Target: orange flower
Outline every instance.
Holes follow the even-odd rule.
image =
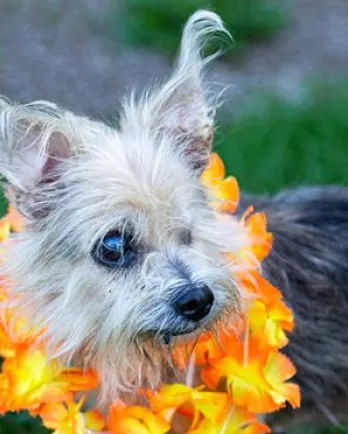
[[[120,401],[116,401],[109,409],[108,421],[107,425],[109,430],[113,433],[118,434],[166,434],[170,429],[170,424],[159,416],[153,414],[148,408],[137,406],[128,407]]]
[[[210,366],[204,368],[202,372],[202,377],[206,385],[214,390],[224,378],[234,404],[246,408],[248,412],[257,413],[268,413],[283,408],[288,401],[295,408],[299,406],[300,400],[300,396],[298,386],[294,384],[285,382],[295,374],[295,368],[288,358],[282,354],[276,351],[267,349],[265,345],[250,337],[244,342],[237,340],[230,343],[228,350],[229,356],[213,362]]]
[[[37,347],[39,339],[43,333],[43,329],[34,328],[29,325],[27,320],[19,315],[19,306],[16,306],[16,309],[9,308],[4,310],[3,314],[0,317],[0,356],[5,357],[15,357],[17,354],[27,350],[27,349]]]
[[[261,300],[267,304],[273,304],[277,302],[282,299],[282,295],[280,291],[263,277],[261,274],[254,270],[246,272],[236,272],[235,275],[237,281],[239,285],[245,289],[247,293],[251,295],[252,298]]]
[[[202,184],[209,189],[210,189],[214,197],[219,200],[211,202],[211,206],[221,212],[233,213],[236,209],[238,205],[240,196],[238,184],[234,177],[229,177],[224,180],[225,172],[223,163],[220,157],[216,154],[211,154],[208,168],[203,173],[201,177]]]
[[[288,344],[288,338],[284,331],[284,330],[291,331],[293,330],[293,316],[291,311],[285,305],[281,300],[274,304],[267,305],[261,301],[255,300],[247,313],[251,335],[258,337],[259,340],[264,339],[271,348],[281,348]]]
[[[211,153],[208,166],[201,175],[201,179],[202,183],[208,187],[220,183],[224,179],[225,175],[225,169],[224,164],[222,160],[217,153]]]
[[[66,403],[56,403],[46,404],[40,409],[39,413],[45,427],[54,430],[52,434],[86,434],[87,430],[99,431],[103,429],[105,425],[103,416],[99,411],[95,410],[84,413],[81,412],[81,408],[84,400],[82,399],[77,403],[70,401]]]
[[[247,291],[253,297],[253,301],[247,309],[246,316],[247,314],[251,334],[257,336],[273,348],[280,348],[288,344],[288,339],[284,331],[292,332],[294,326],[294,319],[291,310],[287,307],[282,299],[282,295],[280,291],[263,278],[259,273],[253,271],[248,274],[236,277],[240,286],[244,287]]]
[[[9,205],[7,213],[6,216],[1,219],[0,220],[0,242],[6,240],[9,236],[12,230],[19,232],[23,230],[23,219],[21,215],[20,215],[13,205]]]
[[[66,368],[62,371],[60,375],[60,379],[68,384],[69,384],[69,390],[73,392],[80,392],[89,391],[97,388],[98,384],[98,380],[97,376],[95,372],[91,370],[81,370],[80,368],[76,368],[70,367],[71,368]]]
[[[214,360],[220,358],[224,353],[222,344],[218,342],[212,332],[204,332],[198,339],[196,343],[180,346],[174,349],[173,356],[176,364],[180,369],[184,369],[188,364],[191,356],[194,355],[195,365],[203,365],[207,363],[207,361]]]
[[[202,391],[203,386],[196,388],[192,388],[182,384],[165,385],[156,393],[149,397],[150,406],[154,413],[159,414],[170,423],[177,411],[192,420],[191,426],[191,430],[196,428],[198,424],[202,419],[207,418],[214,424],[218,424],[227,410],[229,405],[229,398],[226,393]]]
[[[11,225],[11,229],[16,232],[20,232],[23,230],[24,226],[24,219],[22,216],[12,204],[10,204],[7,213],[6,218],[10,224]]]
[[[65,369],[55,360],[48,361],[42,351],[38,349],[28,349],[17,353],[16,357],[8,358],[4,360],[0,377],[0,412],[13,411],[24,409],[34,409],[38,406],[45,403],[59,402],[71,400],[73,396],[72,392],[77,391],[81,391],[94,389],[97,385],[97,381],[95,375],[89,374],[85,376],[83,372],[73,369],[73,375],[71,375],[69,368]]]
[[[6,217],[0,220],[0,242],[5,240],[9,237],[11,230],[11,225],[7,218]]]
[[[239,332],[244,328],[243,318],[240,318],[238,324],[233,324],[229,329],[223,322],[216,327],[217,330],[215,334],[209,331],[201,334],[195,343],[176,347],[173,354],[175,362],[180,369],[187,367],[193,356],[195,365],[206,365],[227,356],[228,354],[228,348],[234,341],[239,339]]]
[[[283,354],[279,352],[271,352],[264,367],[264,374],[267,382],[272,385],[272,390],[271,394],[274,401],[279,405],[283,406],[284,398],[288,401],[293,408],[299,408],[300,404],[300,390],[298,385],[287,382],[286,381],[294,376],[297,371],[291,361]]]
[[[266,217],[264,213],[259,212],[251,215],[251,216],[246,218],[245,223],[246,229],[252,241],[251,249],[254,257],[261,263],[269,254],[271,250],[273,241],[273,235],[267,231],[267,222]]]
[[[237,272],[237,275],[244,275],[247,271],[258,269],[260,264],[269,254],[272,248],[273,240],[273,235],[267,231],[267,223],[265,214],[260,212],[253,214],[253,207],[249,207],[245,212],[241,220],[242,226],[246,233],[250,241],[248,245],[239,250],[236,254],[226,253],[226,257],[234,263],[237,264],[242,271]]]
[[[0,276],[0,303],[4,302],[7,299],[8,295],[8,289],[7,289],[3,280]],[[1,309],[1,304],[0,307]]]
[[[265,434],[271,432],[269,427],[265,424],[259,423],[255,415],[250,414],[239,408],[231,407],[223,420],[220,424],[214,424],[207,418],[204,419],[194,431],[190,431],[190,434],[222,434],[220,433],[229,434]]]

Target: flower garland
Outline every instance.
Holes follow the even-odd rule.
[[[175,349],[174,357],[180,369],[188,369],[188,379],[195,371],[200,373],[202,386],[194,387],[189,383],[164,385],[154,392],[141,392],[147,400],[147,406],[129,406],[118,400],[110,407],[106,418],[97,410],[83,412],[83,405],[88,392],[98,387],[98,380],[95,372],[62,366],[58,360],[48,360],[45,356],[43,343],[39,340],[42,330],[32,328],[13,301],[7,288],[0,286],[0,300],[4,302],[0,308],[0,355],[3,359],[0,377],[0,413],[26,410],[33,416],[41,416],[43,425],[57,434],[83,434],[101,432],[120,434],[163,434],[171,432],[183,433],[183,425],[188,434],[258,434],[271,432],[269,427],[258,420],[257,414],[267,414],[283,408],[289,403],[294,409],[300,406],[300,392],[298,386],[288,381],[296,372],[291,361],[279,351],[289,342],[286,332],[292,332],[294,325],[292,313],[284,303],[280,291],[263,278],[259,272],[260,264],[271,250],[272,235],[267,232],[265,214],[255,213],[249,208],[239,223],[249,236],[250,245],[240,250],[236,255],[228,254],[229,259],[242,265],[243,272],[234,272],[234,278],[238,285],[248,297],[244,300],[244,314],[237,324],[231,324],[231,330],[222,329],[217,338],[210,332],[203,334],[194,345]],[[237,181],[231,177],[225,179],[225,170],[221,159],[215,154],[211,154],[209,166],[202,176],[202,182],[213,194],[216,199],[210,204],[219,212],[235,213],[239,200],[239,191]],[[0,222],[0,241],[9,237],[11,231],[22,231],[22,221],[11,205],[8,213]]]

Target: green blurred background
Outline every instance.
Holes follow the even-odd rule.
[[[211,68],[209,77],[219,92],[225,88],[225,103],[219,111],[216,134],[216,150],[223,156],[229,173],[236,176],[242,189],[257,193],[273,193],[283,188],[306,184],[348,184],[348,55],[348,5],[347,0],[214,0],[122,0],[46,0],[1,0],[0,5],[0,92],[15,100],[48,99],[75,111],[106,118],[117,112],[121,95],[133,88],[140,90],[155,80],[163,80],[169,73],[184,22],[191,13],[200,8],[209,8],[221,14],[234,39],[224,58]],[[24,414],[0,418],[0,433],[39,434],[46,432]],[[344,428],[333,428],[324,422],[319,425],[303,423],[287,429],[287,433],[319,434],[348,433]],[[0,198],[0,213],[5,208],[4,201]]]

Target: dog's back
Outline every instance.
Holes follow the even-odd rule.
[[[291,337],[287,352],[294,361],[298,369],[298,379],[302,385],[304,398],[312,401],[324,401],[339,391],[345,391],[348,386],[348,206],[348,188],[340,187],[309,187],[284,192],[272,198],[258,198],[245,195],[242,199],[240,211],[252,204],[256,205],[256,209],[266,212],[269,230],[274,234],[274,249],[264,263],[263,271],[273,284],[282,290],[286,300],[294,312],[296,328]]]

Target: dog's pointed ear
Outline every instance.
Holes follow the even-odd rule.
[[[230,36],[218,15],[209,11],[201,10],[192,15],[189,19],[184,28],[181,43],[180,51],[174,73],[168,81],[153,97],[153,105],[156,113],[154,117],[165,131],[170,133],[181,143],[183,152],[192,166],[200,171],[206,166],[211,149],[214,133],[214,120],[217,103],[217,99],[208,94],[207,84],[203,80],[204,67],[213,59],[220,55],[221,51],[216,52],[205,58],[202,52],[211,41],[213,36]],[[157,123],[154,128],[159,128]]]
[[[6,180],[8,184],[7,191],[11,200],[26,217],[32,218],[42,216],[47,210],[47,205],[42,194],[44,190],[48,191],[51,184],[56,181],[59,176],[59,166],[62,162],[71,157],[74,151],[72,132],[66,127],[70,122],[62,122],[62,112],[53,104],[46,102],[39,102],[23,105],[12,104],[0,98],[0,173]]]

